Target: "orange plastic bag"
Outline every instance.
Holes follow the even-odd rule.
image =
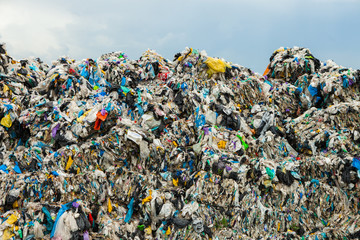
[[[100,130],[101,124],[106,119],[108,114],[107,111],[103,116],[101,112],[102,111],[99,111],[96,116],[97,116],[97,118],[95,122],[94,129],[95,130]]]
[[[270,71],[270,67],[269,69],[270,65],[271,64],[269,64],[263,74],[263,76],[269,75],[268,74]]]

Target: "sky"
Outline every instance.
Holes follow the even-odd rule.
[[[6,43],[8,54],[17,59],[29,57],[39,57],[49,64],[61,56],[67,56],[79,60],[86,58],[96,58],[105,53],[116,51],[123,51],[132,59],[138,59],[145,50],[152,49],[171,61],[174,55],[188,47],[206,51],[209,56],[223,58],[228,61],[250,68],[256,72],[262,73],[268,64],[271,54],[280,47],[291,47],[296,46],[309,48],[315,57],[323,61],[330,59],[343,66],[360,70],[360,0],[207,0],[139,0],[135,1],[113,0],[71,0],[54,1],[44,0],[0,0],[0,42]]]

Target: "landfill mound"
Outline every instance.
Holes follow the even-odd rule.
[[[137,60],[131,60],[122,51],[102,55],[97,60],[87,59],[76,61],[67,57],[61,57],[49,66],[38,58],[16,60],[6,53],[5,44],[0,44],[0,143],[1,213],[0,236],[5,239],[227,239],[355,239],[360,237],[359,215],[360,141],[360,110],[359,91],[360,71],[342,67],[331,61],[321,62],[306,48],[281,48],[275,51],[263,76],[245,67],[217,58],[208,57],[206,52],[188,48],[177,54],[172,62],[149,49]]]

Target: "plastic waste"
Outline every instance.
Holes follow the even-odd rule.
[[[357,191],[360,177],[359,143],[360,71],[338,65],[332,61],[321,62],[306,48],[281,48],[275,51],[263,76],[255,73],[248,68],[217,58],[209,57],[205,51],[187,48],[176,54],[173,61],[167,60],[152,50],[145,51],[138,60],[129,59],[124,52],[107,53],[96,59],[75,60],[68,57],[60,57],[49,65],[36,58],[17,60],[8,55],[5,45],[0,44],[0,146],[1,210],[0,233],[3,239],[266,239],[353,239],[359,236]]]

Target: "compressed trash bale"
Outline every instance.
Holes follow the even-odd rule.
[[[268,78],[282,79],[286,81],[295,82],[298,77],[302,75],[307,73],[311,74],[317,72],[320,68],[321,64],[320,60],[319,60],[312,55],[309,49],[297,47],[291,48],[287,48],[281,47],[274,52],[270,58],[270,63],[267,70],[265,72]]]
[[[92,239],[211,239],[237,238],[248,239],[319,239],[356,238],[358,234],[358,191],[360,162],[359,158],[358,89],[359,71],[340,66],[331,61],[319,62],[306,48],[281,49],[274,54],[266,76],[261,76],[244,67],[221,59],[207,56],[206,52],[188,48],[176,55],[174,61],[167,60],[152,50],[148,50],[137,60],[130,60],[123,51],[105,54],[96,59],[74,60],[68,57],[61,57],[48,66],[39,59],[15,60],[6,53],[5,46],[0,46],[0,119],[6,118],[0,126],[1,231],[2,236],[29,239],[33,238]]]

